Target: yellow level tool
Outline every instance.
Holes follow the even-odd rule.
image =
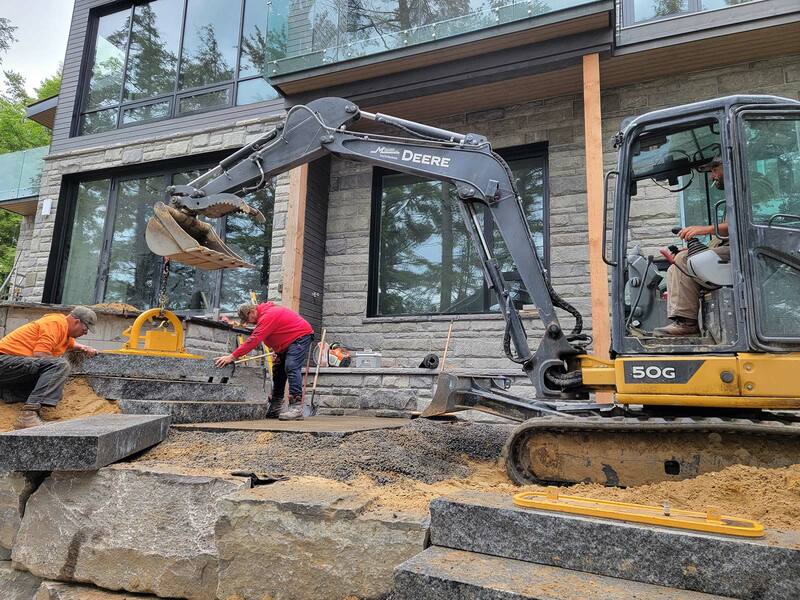
[[[667,502],[662,507],[593,499],[575,496],[561,495],[558,489],[550,487],[547,491],[518,493],[513,498],[514,504],[521,507],[553,511],[675,528],[746,537],[763,537],[765,527],[759,522],[742,518],[723,515],[715,508],[710,508],[705,512],[670,509]]]

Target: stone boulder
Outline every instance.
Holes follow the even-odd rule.
[[[33,600],[37,590],[42,580],[27,572],[13,569],[10,562],[3,560],[0,564],[0,599],[5,600]]]
[[[111,592],[94,588],[69,584],[53,582],[43,582],[38,590],[33,600],[158,600],[156,596],[150,596],[132,595],[124,593]]]
[[[11,472],[0,472],[0,560],[7,560],[10,556],[10,551],[14,543],[24,512],[26,503],[32,492],[36,489],[41,477],[30,474]]]
[[[219,579],[218,598],[244,600],[339,600],[350,597],[375,598],[384,596],[392,590],[393,568],[424,549],[427,527],[427,515],[386,512],[372,509],[375,496],[342,483],[308,477],[300,477],[239,492],[223,499],[220,504],[221,516],[216,527],[217,546],[219,551]]]
[[[12,553],[13,562],[46,579],[92,583],[102,588],[199,600],[214,600],[217,584],[217,551],[214,537],[218,500],[224,496],[249,487],[249,480],[236,478],[190,475],[154,469],[145,470],[131,465],[114,465],[95,472],[59,472],[51,474],[29,499]]]

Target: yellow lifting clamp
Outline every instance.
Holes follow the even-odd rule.
[[[179,318],[171,311],[154,308],[140,314],[131,326],[121,333],[127,340],[123,347],[118,350],[108,351],[111,353],[197,359],[202,359],[202,356],[187,353],[184,344],[184,330]],[[155,317],[166,319],[159,325],[147,330],[142,334],[143,327],[148,323],[154,323]],[[165,328],[166,321],[172,326],[172,331]]]
[[[718,509],[710,508],[705,512],[699,512],[671,509],[666,501],[662,507],[602,500],[575,496],[561,495],[557,488],[550,488],[542,492],[522,492],[513,496],[514,504],[521,507],[560,512],[675,528],[745,537],[763,537],[765,527],[759,522],[747,519],[722,515]]]

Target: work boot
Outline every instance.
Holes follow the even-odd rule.
[[[289,403],[286,411],[281,413],[278,419],[284,421],[304,420],[303,411],[302,396],[289,396]]]
[[[678,319],[673,319],[671,323],[664,327],[654,329],[653,333],[655,337],[694,337],[699,336],[700,332],[698,322],[694,320],[680,318]]]
[[[268,411],[266,415],[266,419],[274,419],[279,418],[283,404],[283,397],[279,398],[270,398],[269,403]]]
[[[43,422],[39,415],[39,411],[41,407],[38,403],[36,404],[25,404],[20,412],[14,425],[14,429],[19,430],[43,425]]]

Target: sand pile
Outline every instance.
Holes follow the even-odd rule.
[[[64,388],[64,397],[55,408],[45,408],[42,412],[42,418],[47,421],[58,421],[100,414],[115,414],[121,412],[115,402],[107,400],[95,394],[85,379],[81,377],[70,378]],[[23,404],[6,404],[0,401],[0,431],[9,431],[13,429],[13,425]]]
[[[375,507],[396,511],[425,513],[431,499],[464,490],[509,494],[542,488],[531,486],[521,488],[511,483],[498,463],[502,446],[510,430],[509,426],[472,423],[444,423],[420,419],[401,429],[362,432],[343,437],[277,433],[231,432],[224,433],[172,432],[167,440],[136,459],[142,465],[178,467],[193,471],[226,473],[241,470],[284,476],[309,476],[317,479],[342,481],[375,498]],[[759,520],[769,527],[779,529],[800,529],[800,464],[787,468],[771,469],[737,466],[688,480],[647,485],[628,489],[621,489],[585,484],[564,488],[564,493],[594,498],[658,505],[667,499],[675,509],[703,510],[709,506],[720,507],[724,513]]]

